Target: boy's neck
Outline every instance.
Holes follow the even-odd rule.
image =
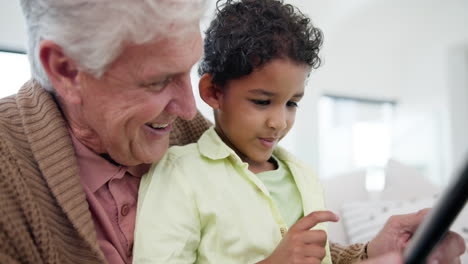
[[[255,164],[249,163],[249,165],[248,169],[255,174],[256,174],[267,171],[276,170],[278,167],[277,161],[272,157],[270,157],[270,159],[266,162]]]

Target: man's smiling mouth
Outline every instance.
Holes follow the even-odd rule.
[[[154,123],[148,123],[145,125],[149,126],[154,129],[163,129],[167,127],[168,126],[170,125],[168,123],[164,124]]]

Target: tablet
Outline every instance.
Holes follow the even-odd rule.
[[[448,187],[444,191],[434,207],[428,214],[416,231],[405,250],[404,255],[405,264],[414,264],[425,263],[426,258],[430,255],[431,251],[444,236],[459,213],[465,206],[468,196],[468,160],[464,166],[454,178]]]

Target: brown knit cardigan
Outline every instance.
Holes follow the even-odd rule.
[[[17,94],[0,100],[0,263],[32,263],[36,264],[47,263],[107,263],[97,241],[94,226],[80,179],[75,154],[66,126],[66,122],[53,97],[35,82],[31,81],[23,86]],[[199,137],[211,124],[199,114],[193,121],[176,121],[171,138],[171,145],[182,145],[196,141]],[[345,248],[332,243],[332,256],[334,263],[352,263],[363,256],[363,245],[353,245]]]

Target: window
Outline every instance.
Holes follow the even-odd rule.
[[[392,125],[395,102],[391,101],[384,101],[329,95],[321,96],[319,103],[319,143],[320,153],[319,162],[320,176],[326,178],[338,174],[360,169],[367,170],[366,185],[368,190],[379,190],[383,189],[385,179],[384,168],[391,155],[392,137]]]
[[[4,51],[0,51],[0,83],[1,87],[0,92],[0,98],[2,98],[15,93],[20,89],[23,84],[31,78],[29,62],[26,54]]]

